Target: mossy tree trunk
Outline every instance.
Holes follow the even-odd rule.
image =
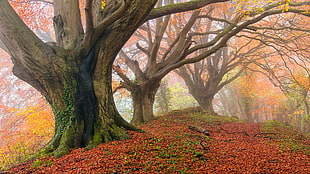
[[[212,100],[213,102],[214,95],[210,95],[206,96],[202,94],[204,93],[194,94],[192,92],[192,95],[198,103],[200,107],[204,108],[202,109],[208,112],[213,113],[215,112],[213,107]]]
[[[93,49],[90,54],[80,59],[82,61],[77,64],[71,52],[66,52],[60,51],[62,56],[55,56],[50,68],[51,72],[43,71],[44,74],[54,74],[53,78],[42,79],[40,82],[42,88],[37,88],[45,90],[47,100],[51,105],[54,113],[55,123],[55,129],[54,136],[49,146],[42,151],[45,153],[53,152],[54,155],[58,157],[69,152],[70,149],[89,146],[91,147],[99,144],[103,142],[126,139],[127,137],[125,129],[138,130],[128,123],[121,117],[117,111],[113,101],[111,87],[111,62],[104,62],[105,66],[101,68],[102,74],[96,76],[92,67],[95,63],[91,60],[97,60],[99,56],[103,56],[103,51],[99,49]],[[15,74],[21,77],[24,68],[16,66],[14,68]],[[24,80],[37,84],[37,82],[25,77]],[[34,73],[32,77],[40,76]],[[98,81],[102,82],[99,85]],[[58,51],[56,48],[54,52]]]
[[[132,124],[136,125],[149,122],[150,121],[155,119],[155,117],[153,111],[154,102],[156,93],[160,85],[160,81],[147,80],[149,81],[146,82],[142,85],[136,85],[132,88],[130,90],[132,96],[133,102],[133,109],[134,107],[133,117],[131,121]]]
[[[126,129],[137,130],[137,128],[128,123],[119,115],[114,103],[111,85],[112,67],[113,62],[118,52],[154,6],[156,0],[153,0],[146,4],[139,0],[131,1],[127,5],[127,1],[115,1],[114,5],[108,6],[104,12],[98,20],[104,21],[94,26],[96,18],[88,16],[87,32],[83,35],[83,30],[80,19],[74,21],[75,17],[80,17],[78,5],[77,1],[65,1],[55,0],[55,15],[54,20],[57,42],[54,44],[47,44],[41,41],[21,20],[11,7],[7,1],[0,1],[0,5],[5,9],[0,11],[0,37],[6,47],[10,52],[14,65],[13,71],[15,75],[30,84],[42,93],[42,94],[51,105],[54,113],[55,123],[55,129],[54,136],[49,146],[42,151],[45,153],[52,153],[56,156],[60,156],[67,153],[73,148],[92,146],[112,140],[119,140],[127,138]],[[94,14],[100,8],[92,10],[88,3],[87,9],[93,11],[87,15]]]

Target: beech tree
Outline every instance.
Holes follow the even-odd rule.
[[[111,86],[112,64],[117,54],[137,28],[145,21],[173,13],[197,9],[212,3],[225,1],[227,0],[197,0],[155,8],[156,0],[151,0],[147,2],[140,0],[87,0],[85,4],[85,16],[86,20],[85,32],[82,23],[78,0],[65,1],[61,0],[53,0],[54,14],[53,20],[56,39],[56,43],[45,43],[36,36],[23,22],[10,5],[7,0],[0,0],[0,38],[11,56],[14,66],[13,71],[16,76],[30,84],[41,93],[52,107],[55,121],[55,133],[49,146],[44,149],[44,153],[53,152],[54,155],[59,156],[68,153],[70,149],[88,146],[93,146],[106,141],[125,139],[127,135],[124,129],[137,130],[137,128],[128,123],[119,115],[114,104]]]
[[[251,7],[241,6],[243,11],[239,10],[239,12],[233,15],[231,20],[218,18],[200,10],[196,10],[189,15],[188,19],[180,20],[181,17],[176,17],[166,16],[162,18],[158,18],[155,22],[145,23],[135,35],[141,37],[141,41],[136,44],[136,47],[143,55],[136,52],[132,53],[132,49],[125,49],[120,52],[120,56],[134,74],[134,78],[127,76],[121,68],[116,66],[114,69],[123,80],[122,85],[132,94],[134,109],[134,113],[132,123],[137,124],[149,121],[154,119],[153,109],[154,97],[162,79],[170,72],[186,64],[194,63],[207,58],[210,64],[213,60],[214,66],[208,68],[218,68],[219,58],[223,56],[216,55],[215,58],[209,58],[219,50],[227,45],[228,40],[244,30],[251,30],[255,24],[268,16],[286,12],[299,13],[309,17],[308,11],[303,7],[310,2],[294,3],[288,3],[287,1],[277,2],[265,4],[251,4]],[[210,79],[214,86],[213,91],[207,96],[215,95],[214,91],[219,90],[224,83],[220,80],[232,67],[237,66],[236,62],[238,58],[230,62],[230,58],[224,56],[223,60],[232,65],[225,64],[222,69],[221,75],[215,79]],[[215,27],[211,28],[211,25],[206,27],[198,24],[203,20],[205,24],[209,21],[213,21],[218,22],[214,25],[222,25],[225,26],[221,28]],[[204,39],[203,42],[196,42],[199,37],[211,35],[208,39]],[[145,57],[144,62],[140,61],[141,57]],[[204,108],[211,109],[209,104]],[[211,73],[219,73],[216,69]],[[304,6],[300,9],[294,7]],[[232,80],[238,76],[226,81],[228,82]],[[248,8],[254,10],[243,10]],[[200,100],[205,102],[205,98]],[[179,21],[186,21],[185,23]]]
[[[248,49],[246,46],[252,44],[252,41],[248,41],[242,45],[240,44],[235,44],[235,38],[231,41],[227,42],[227,46],[222,48],[206,59],[195,63],[191,65],[186,65],[174,70],[184,81],[190,93],[203,109],[208,112],[214,112],[212,101],[214,97],[223,87],[239,77],[249,63],[255,59],[255,55],[252,54],[260,47],[258,46]],[[196,37],[195,42],[200,44],[208,42],[213,36],[216,30],[223,30],[228,27],[229,23],[234,17],[235,12],[237,9],[235,5],[229,5],[231,6],[213,9],[212,12],[205,16],[207,22],[204,21],[197,25],[205,27],[205,34]],[[195,52],[196,55],[202,54],[205,50]]]
[[[309,131],[309,53],[310,43],[309,45],[310,26],[308,20],[309,17],[292,14],[281,14],[274,15],[264,20],[250,30],[247,30],[237,35],[235,46],[240,47],[242,42],[247,45],[246,50],[250,50],[260,45],[252,54],[245,55],[256,58],[249,67],[247,65],[247,70],[237,82],[220,93],[220,97],[224,98],[223,103],[228,108],[234,108],[234,112],[232,115],[238,116],[249,121],[261,121],[275,119],[292,124],[304,131]],[[252,41],[252,44],[246,44],[248,41]],[[233,95],[235,100],[229,100]],[[235,112],[239,110],[239,114]]]
[[[190,93],[204,110],[208,112],[214,112],[212,102],[215,95],[222,87],[231,82],[239,76],[243,72],[244,67],[238,69],[236,73],[229,77],[226,75],[237,67],[242,64],[242,59],[235,57],[231,59],[228,55],[228,49],[227,47],[218,51],[215,55],[211,56],[205,61],[201,61],[196,63],[192,66],[184,66],[175,71],[184,81]],[[235,61],[232,59],[240,59]]]
[[[288,16],[283,16],[279,15],[269,19],[266,23],[271,22],[273,23],[273,27],[267,30],[265,25],[260,27],[265,28],[264,32],[252,31],[251,34],[246,36],[242,35],[243,39],[254,39],[264,44],[264,51],[260,52],[261,61],[255,61],[255,66],[249,67],[249,70],[255,73],[260,73],[269,78],[270,82],[281,90],[287,99],[283,101],[282,107],[278,109],[277,119],[283,121],[293,123],[297,127],[305,131],[309,131],[309,116],[310,112],[309,105],[309,82],[310,78],[309,66],[310,46],[309,42],[310,30],[310,25],[306,17],[292,15]]]

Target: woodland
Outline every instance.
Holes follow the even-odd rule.
[[[0,95],[0,173],[223,173],[310,173],[310,68],[310,1],[304,0],[150,0],[146,1],[138,0],[0,0],[0,74],[1,78]]]

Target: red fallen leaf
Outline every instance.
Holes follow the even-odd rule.
[[[232,123],[215,126],[200,121],[198,122],[185,116],[179,115],[169,115],[169,117],[164,117],[141,126],[147,133],[140,133],[132,131],[127,131],[131,139],[123,141],[116,141],[103,144],[89,150],[81,149],[73,150],[72,153],[58,159],[50,158],[46,158],[52,160],[52,165],[33,169],[30,162],[23,166],[17,166],[9,171],[13,173],[18,173],[23,170],[26,173],[40,173],[45,170],[48,173],[147,173],[242,173],[250,172],[255,173],[310,173],[310,169],[306,166],[309,164],[309,156],[289,151],[282,152],[277,143],[264,138],[254,137],[255,134],[261,131],[258,125],[246,123],[242,124],[238,123]],[[187,127],[188,124],[206,128],[213,132],[208,141],[209,151],[205,151],[200,144],[202,140],[201,133],[190,131]],[[245,132],[250,136],[240,133],[229,134],[232,132]]]

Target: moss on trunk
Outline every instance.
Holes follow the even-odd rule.
[[[93,147],[99,144],[113,140],[120,140],[127,139],[126,129],[139,130],[122,119],[115,107],[111,87],[111,77],[106,75],[103,82],[100,86],[94,86],[93,77],[93,61],[96,60],[96,55],[94,51],[91,51],[88,55],[80,59],[80,63],[78,64],[74,61],[70,55],[66,57],[65,56],[57,62],[62,64],[56,65],[57,71],[61,72],[60,83],[56,85],[61,87],[55,88],[52,84],[48,86],[48,90],[51,97],[51,104],[53,109],[55,120],[55,127],[54,136],[49,146],[42,151],[44,153],[52,153],[54,156],[59,157],[70,152],[71,149],[83,147]],[[108,66],[105,72],[109,72]]]
[[[133,114],[133,118],[131,122],[132,124],[136,125],[149,122],[150,121],[155,119],[155,117],[153,111],[154,102],[156,93],[160,85],[160,81],[147,80],[142,86],[137,86],[133,89],[131,91],[131,96],[132,94],[134,112]]]

